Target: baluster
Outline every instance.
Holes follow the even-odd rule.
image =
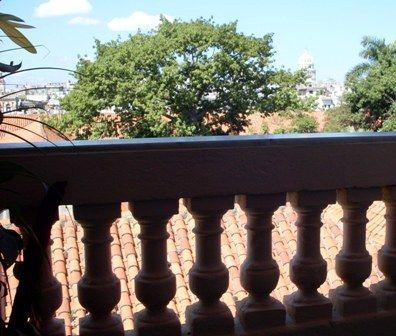
[[[237,315],[245,331],[253,331],[265,328],[283,325],[285,322],[285,308],[280,302],[268,295],[276,288],[279,278],[279,268],[276,262],[272,257],[272,241],[271,232],[273,228],[272,220],[272,216],[277,207],[285,203],[285,193],[255,196],[238,196],[237,201],[241,207],[246,212],[247,218],[247,256],[241,267],[241,283],[243,287],[249,294],[248,298],[244,299],[238,304]]]
[[[65,326],[63,320],[55,318],[55,313],[62,303],[62,284],[53,276],[52,265],[47,262],[47,260],[44,260],[40,273],[40,278],[39,282],[41,285],[38,294],[39,299],[33,303],[34,310],[40,314],[40,326],[38,328],[42,335],[55,336],[65,336]],[[51,248],[47,246],[46,253],[48,260],[51,260]]]
[[[32,295],[33,300],[32,305],[34,317],[31,321],[40,332],[41,334],[51,336],[65,336],[64,320],[55,318],[55,313],[62,303],[62,288],[60,282],[53,276],[52,265],[47,262],[51,260],[51,253],[50,246],[51,242],[49,234],[50,230],[40,230],[39,227],[42,223],[37,218],[44,218],[38,216],[39,209],[22,209],[23,224],[28,223],[36,238],[35,240],[28,233],[28,243],[24,252],[24,266],[20,275],[20,281],[35,283],[35,285],[32,289],[34,293],[27,293],[24,286],[17,291],[14,304],[19,306],[20,298],[24,301],[26,299],[24,295]],[[17,326],[26,322],[27,316],[10,314],[10,326]],[[46,254],[45,258],[42,253],[44,250]],[[46,217],[46,221],[51,219]],[[14,221],[19,222],[19,218]]]
[[[102,205],[83,205],[74,207],[74,214],[76,219],[82,226],[84,233],[82,240],[84,244],[85,254],[85,273],[78,283],[78,297],[81,304],[90,314],[80,320],[80,335],[83,336],[119,336],[124,335],[122,323],[119,316],[111,313],[112,310],[120,300],[120,280],[112,273],[110,245],[112,238],[110,234],[110,227],[112,223],[120,214],[120,204],[106,204]]]
[[[385,279],[372,287],[372,289],[375,293],[382,308],[386,310],[396,309],[396,187],[389,187],[387,188],[383,188],[383,197],[386,207],[386,212],[385,216],[386,222],[386,230],[385,243],[379,251],[378,254],[378,267],[385,274]]]
[[[228,287],[229,279],[228,271],[221,259],[221,245],[220,236],[222,231],[221,224],[221,218],[226,211],[234,206],[234,197],[228,196],[226,197],[192,198],[184,200],[186,207],[192,215],[195,221],[195,226],[194,230],[196,242],[196,259],[194,264],[189,273],[189,283],[191,291],[199,298],[199,302],[187,308],[186,315],[187,322],[191,327],[192,335],[223,335],[232,334],[234,327],[233,317],[228,307],[219,300]]]
[[[297,244],[296,253],[290,264],[290,277],[292,282],[296,284],[298,290],[285,298],[285,303],[288,313],[296,323],[323,319],[330,320],[332,315],[332,305],[329,299],[320,294],[317,290],[326,279],[327,271],[327,265],[320,252],[320,229],[323,223],[321,221],[321,214],[324,208],[329,204],[335,202],[335,191],[317,191],[313,192],[297,192],[288,194],[288,198],[298,217],[295,224],[297,228]]]
[[[146,308],[135,316],[135,322],[137,335],[142,336],[176,336],[181,334],[181,326],[178,318],[173,310],[167,308],[167,305],[175,295],[176,291],[176,281],[175,276],[170,269],[167,260],[167,240],[169,236],[166,229],[166,225],[171,216],[177,213],[178,209],[178,204],[177,200],[163,200],[159,201],[149,201],[135,202],[131,203],[131,210],[133,215],[139,223],[141,230],[139,237],[141,241],[142,264],[141,269],[135,279],[135,286],[136,296]]]
[[[363,282],[368,278],[371,272],[371,268],[372,258],[366,249],[366,225],[368,221],[366,217],[367,210],[371,203],[380,196],[380,189],[374,188],[370,189],[343,189],[337,191],[337,201],[341,204],[343,211],[343,245],[341,250],[336,257],[336,273],[341,278],[344,283],[329,293],[333,303],[336,313],[343,317],[363,313],[374,312],[377,308],[377,302],[375,296],[371,293],[369,289],[363,286]]]

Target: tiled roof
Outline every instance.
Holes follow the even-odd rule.
[[[0,143],[10,143],[19,142],[23,141],[19,138],[3,131],[10,132],[18,136],[31,142],[41,142],[47,139],[50,141],[57,141],[64,140],[59,134],[44,125],[39,122],[41,116],[37,115],[31,114],[29,115],[20,115],[14,116],[10,115],[4,117],[4,123],[0,124]],[[32,119],[35,121],[23,119],[17,118],[19,117]]]
[[[53,245],[52,244],[53,272],[62,285],[63,299],[62,306],[57,310],[57,315],[65,320],[67,335],[77,334],[79,318],[83,317],[86,313],[83,307],[79,304],[77,294],[77,284],[84,271],[84,249],[81,239],[83,234],[81,226],[66,216],[53,225],[52,233]],[[140,230],[137,222],[128,211],[122,211],[122,217],[111,226],[111,234],[114,240],[111,245],[113,271],[121,282],[121,299],[115,310],[121,315],[125,330],[132,330],[134,325],[133,314],[144,308],[135,296],[134,279],[138,272],[141,264],[140,243],[138,236]],[[185,308],[198,300],[188,288],[188,274],[193,264],[195,256],[195,241],[193,232],[194,220],[181,203],[179,213],[171,218],[167,226],[170,237],[168,241],[168,261],[173,272],[176,276],[177,293],[174,299],[169,305],[180,317],[182,325],[185,321]],[[228,291],[221,298],[235,314],[236,301],[243,299],[247,295],[240,283],[239,272],[241,264],[246,256],[246,216],[240,207],[236,206],[233,210],[227,211],[222,220],[223,232],[221,236],[221,245],[222,259],[229,271],[230,278]],[[273,216],[273,255],[280,268],[280,277],[277,287],[272,295],[281,300],[296,289],[289,276],[289,263],[296,250],[296,228],[294,224],[297,215],[288,204],[279,208]],[[328,265],[327,281],[318,290],[327,296],[328,290],[342,284],[335,272],[335,257],[341,248],[342,240],[342,211],[340,205],[329,205],[322,214],[323,226],[321,230],[321,252]],[[371,275],[365,282],[366,287],[379,281],[383,277],[377,266],[377,251],[384,242],[384,203],[375,201],[368,211],[369,222],[367,226],[367,249],[373,257],[373,266]],[[16,288],[16,279],[10,274],[11,287]],[[6,308],[7,316],[10,312],[10,304]]]

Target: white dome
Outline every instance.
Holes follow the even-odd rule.
[[[299,57],[298,64],[300,69],[304,69],[308,68],[312,65],[314,65],[314,60],[312,56],[311,56],[307,50],[304,50],[303,54]]]

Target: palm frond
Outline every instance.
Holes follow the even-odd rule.
[[[364,36],[362,41],[362,45],[364,49],[360,52],[360,56],[372,62],[378,61],[381,54],[386,47],[385,39],[382,39],[374,37],[368,36]]]
[[[13,15],[8,14],[0,13],[0,28],[13,42],[27,51],[31,53],[37,53],[37,51],[28,39],[17,29],[25,29],[34,28],[34,27],[23,23],[22,24],[23,20]]]
[[[346,74],[346,78],[347,82],[351,81],[355,79],[358,79],[364,76],[370,68],[370,64],[366,62],[359,64],[354,67]]]
[[[33,26],[25,24],[23,20],[16,16],[4,13],[0,13],[0,28],[13,42],[27,51],[31,53],[37,53],[37,51],[28,39],[17,29],[27,29],[34,28]]]

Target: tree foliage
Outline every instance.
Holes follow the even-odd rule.
[[[62,105],[69,114],[62,130],[72,129],[76,130],[82,124],[88,125],[103,109],[110,109],[117,113],[120,119],[118,126],[124,136],[137,137],[175,135],[173,136],[220,134],[236,134],[243,130],[248,124],[247,116],[255,110],[269,112],[289,108],[304,108],[304,105],[297,95],[296,85],[305,81],[305,74],[301,72],[293,73],[284,69],[277,71],[272,64],[274,52],[272,46],[272,35],[268,34],[262,37],[247,36],[237,31],[237,23],[216,25],[212,20],[199,19],[189,22],[176,21],[171,22],[163,18],[157,30],[144,34],[140,32],[131,36],[125,41],[116,40],[107,43],[95,42],[96,57],[94,61],[80,58],[77,67],[77,84],[70,94],[63,99]],[[81,132],[76,135],[81,138],[88,137],[87,133]],[[59,127],[62,122],[58,119],[54,124]]]
[[[346,84],[349,91],[346,95],[346,100],[350,107],[353,114],[359,115],[361,122],[361,127],[376,131],[381,129],[385,121],[390,118],[395,120],[396,112],[396,41],[387,45],[384,39],[379,39],[371,37],[364,37],[362,43],[363,48],[361,55],[366,61],[354,67],[347,75],[346,80]],[[386,123],[388,126],[392,123]]]
[[[348,104],[343,104],[340,106],[329,109],[325,112],[326,116],[324,128],[324,132],[351,132],[355,131],[362,130],[361,127],[363,123],[363,119],[361,114],[356,114],[352,113],[350,108]]]
[[[291,132],[296,133],[314,133],[318,131],[319,124],[314,116],[302,113],[298,113],[293,117],[292,122],[292,127]]]
[[[317,120],[315,116],[315,112],[310,113],[306,112],[298,111],[300,112],[291,112],[293,113],[288,112],[279,114],[283,117],[283,122],[279,123],[281,127],[279,127],[274,130],[274,134],[299,133],[313,133],[318,132],[319,125]]]

